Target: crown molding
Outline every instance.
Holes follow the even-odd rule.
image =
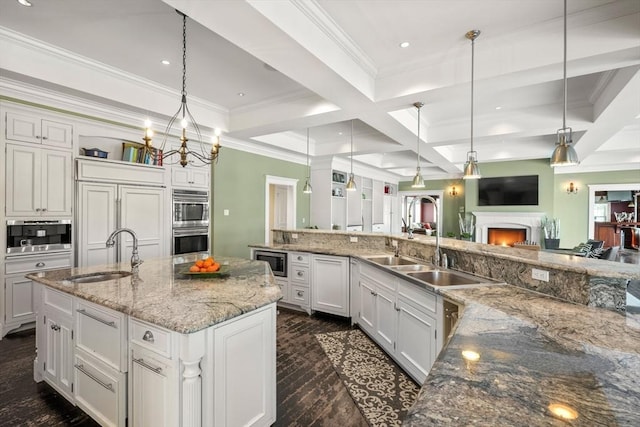
[[[374,81],[378,72],[374,62],[355,42],[327,13],[315,0],[290,0],[290,2],[308,18],[349,57],[357,64],[361,67],[364,72]]]

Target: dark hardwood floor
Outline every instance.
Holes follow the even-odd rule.
[[[318,313],[310,318],[307,314],[280,308],[277,323],[277,420],[274,426],[367,426],[366,422],[333,368],[313,334],[350,329],[349,321]],[[69,403],[45,383],[36,384],[33,380],[33,362],[35,351],[35,331],[31,330],[8,335],[0,341],[0,426],[39,426],[56,427],[61,426],[92,427],[99,426],[80,410]]]

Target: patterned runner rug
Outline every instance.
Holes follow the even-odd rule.
[[[420,387],[409,377],[368,337],[359,329],[315,335],[319,342],[343,382],[368,423],[372,426],[399,426],[407,411],[415,401]]]

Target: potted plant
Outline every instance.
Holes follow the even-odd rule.
[[[560,230],[559,219],[555,218],[550,219],[545,216],[541,221],[541,228],[543,232],[544,236],[544,243],[546,249],[559,249],[559,234]]]
[[[475,226],[474,221],[474,216],[464,217],[459,213],[460,240],[464,240],[471,241],[473,234]]]
[[[450,231],[446,233],[446,236],[449,238],[455,238],[456,236],[457,235],[453,232]]]

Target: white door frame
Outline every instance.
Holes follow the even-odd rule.
[[[440,237],[442,237],[443,223],[444,191],[442,190],[406,190],[398,191],[399,200],[400,206],[400,217],[405,219],[405,211],[404,196],[416,196],[420,197],[425,195],[438,197],[438,210],[437,227],[440,232]]]
[[[287,229],[295,229],[296,225],[296,211],[297,213],[296,203],[297,187],[298,179],[296,179],[266,175],[265,184],[265,244],[270,244],[270,213],[271,209],[270,202],[270,185],[279,185],[287,187]]]
[[[594,205],[596,201],[595,195],[596,191],[634,191],[640,189],[640,183],[633,183],[629,184],[608,184],[588,185],[589,192],[588,209],[588,237],[593,239],[595,234],[594,215]],[[635,221],[638,221],[637,217]]]

